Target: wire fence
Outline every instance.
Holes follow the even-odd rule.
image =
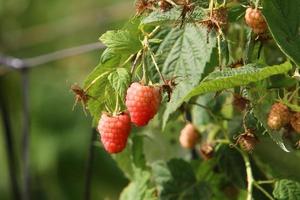
[[[29,174],[30,158],[29,150],[30,142],[30,119],[29,96],[30,89],[29,86],[29,79],[28,75],[33,68],[42,66],[43,64],[86,53],[97,50],[100,50],[106,47],[102,44],[98,42],[96,43],[91,43],[57,51],[35,57],[23,59],[4,55],[0,55],[0,67],[5,68],[4,74],[9,72],[11,70],[16,70],[20,73],[22,81],[20,87],[22,91],[22,144],[21,151],[22,159],[21,157],[22,184],[20,188],[17,181],[18,179],[16,170],[16,163],[15,148],[12,137],[12,129],[8,107],[2,91],[0,91],[0,109],[2,118],[8,163],[8,167],[11,187],[11,191],[13,199],[18,200],[31,200],[30,187],[30,172]],[[90,199],[90,192],[92,172],[92,166],[94,157],[93,144],[96,132],[92,129],[91,136],[86,163],[85,174],[85,182],[83,199],[88,200]]]

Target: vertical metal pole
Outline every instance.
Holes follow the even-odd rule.
[[[6,148],[8,163],[8,167],[10,179],[11,189],[11,196],[12,196],[14,200],[20,200],[20,193],[17,181],[17,173],[15,156],[14,149],[12,134],[10,120],[9,112],[8,111],[3,92],[0,91],[1,92],[0,97],[0,110],[1,112],[5,138]]]
[[[93,146],[95,136],[96,134],[96,132],[93,128],[91,134],[89,146],[88,155],[86,162],[85,177],[84,194],[84,200],[90,200],[91,198],[91,185],[92,173],[92,169],[94,158],[94,144]]]
[[[30,158],[29,153],[29,126],[30,122],[29,107],[29,84],[28,73],[28,69],[24,68],[22,70],[21,68],[22,90],[22,107],[23,111],[22,112],[23,116],[22,117],[23,121],[22,128],[22,153],[23,173],[23,190],[22,199],[25,200],[30,200],[30,173],[29,169],[30,161],[29,163]]]

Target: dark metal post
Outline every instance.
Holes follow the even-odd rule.
[[[96,132],[93,128],[91,134],[89,146],[88,155],[86,163],[85,176],[84,194],[84,200],[90,200],[91,198],[91,187],[92,173],[92,169],[94,158],[94,140],[96,133]]]
[[[0,109],[2,117],[2,120],[3,124],[6,147],[8,163],[8,168],[10,177],[11,191],[13,199],[18,200],[20,200],[20,193],[17,181],[17,172],[15,156],[14,149],[12,134],[10,119],[10,118],[7,106],[5,102],[4,96],[3,92],[0,91],[1,92],[0,97]]]
[[[29,162],[30,158],[29,153],[29,127],[30,123],[29,106],[29,86],[28,69],[24,68],[19,72],[21,72],[22,86],[22,107],[23,111],[22,138],[22,153],[23,173],[23,192],[22,199],[25,200],[30,200],[30,177]]]

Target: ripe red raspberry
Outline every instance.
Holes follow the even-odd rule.
[[[158,110],[161,100],[161,91],[159,87],[151,86],[145,86],[137,82],[131,84],[127,91],[126,100],[126,106],[130,114],[131,120],[135,125],[139,126],[143,126],[145,125],[154,117]]]
[[[179,141],[182,147],[185,148],[190,149],[194,148],[198,140],[199,136],[198,132],[194,125],[190,123],[188,123],[181,131],[180,138],[179,136]]]
[[[273,104],[269,113],[268,120],[268,126],[272,129],[277,130],[288,124],[290,120],[290,112],[287,106],[281,103],[277,103]]]
[[[267,25],[264,18],[259,9],[255,8],[252,8],[250,7],[246,9],[245,20],[247,25],[252,28],[253,32],[257,34],[261,34],[265,32],[267,29]]]
[[[130,133],[131,128],[131,124],[129,115],[127,113],[123,113],[116,116],[113,116],[106,113],[103,113],[100,119],[98,126],[98,130],[100,134],[100,137],[106,151],[110,153],[117,153],[122,151],[126,146],[128,137]]]
[[[300,133],[300,112],[297,112],[292,115],[290,123],[294,130],[298,133]]]

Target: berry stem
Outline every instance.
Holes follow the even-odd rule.
[[[87,92],[90,88],[92,86],[101,78],[109,73],[110,73],[110,71],[106,71],[108,72],[103,73],[95,78],[84,90],[84,92]]]
[[[159,75],[164,84],[168,84],[167,83],[165,79],[160,71],[158,66],[155,60],[155,58],[153,52],[152,53],[151,49],[149,49],[150,55],[152,60]]]
[[[116,101],[115,110],[114,110],[113,114],[115,117],[118,113],[119,111],[119,96],[117,92],[116,93]]]
[[[260,185],[265,184],[274,184],[275,182],[275,180],[259,180],[261,181],[256,181],[256,183]]]
[[[253,183],[255,187],[261,191],[267,198],[271,200],[275,200],[267,191],[256,182]]]
[[[134,61],[132,65],[130,73],[133,75],[134,72],[136,68],[137,64],[137,63],[139,59],[142,54],[142,50],[139,50],[141,51],[137,51],[139,52],[137,53]]]
[[[210,19],[212,17],[214,4],[214,0],[210,0],[209,6],[210,14]]]
[[[255,9],[257,9],[259,4],[259,0],[256,0],[255,3]]]
[[[255,181],[253,177],[252,168],[251,170],[251,165],[250,161],[249,156],[246,152],[243,151],[238,148],[236,148],[241,154],[245,163],[247,178],[247,193],[248,191],[247,198],[245,199],[250,200],[254,199],[253,198],[253,194],[252,196],[253,190],[253,186]]]
[[[222,70],[222,59],[221,44],[221,36],[219,33],[217,37],[218,49],[218,57],[220,69]]]
[[[142,80],[141,80],[143,84],[147,84],[147,76],[145,62],[144,58],[145,60],[144,52],[145,54],[145,50],[142,54],[142,67],[143,73]]]

